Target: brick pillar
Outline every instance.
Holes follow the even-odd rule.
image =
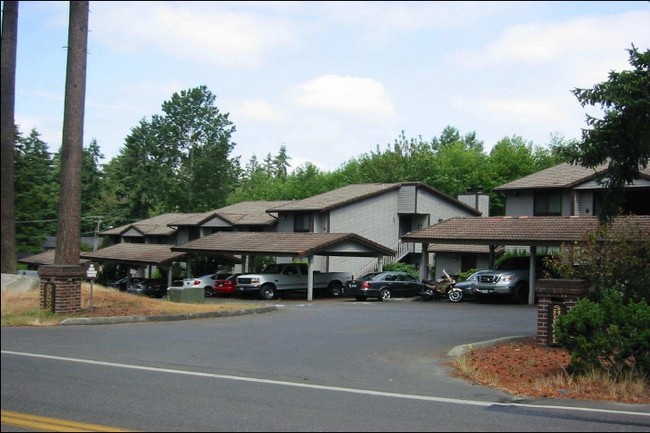
[[[81,284],[85,275],[84,268],[79,265],[41,265],[38,270],[41,281],[40,288],[40,308],[44,310],[49,310],[55,313],[75,313],[81,311]]]
[[[553,324],[559,315],[570,311],[575,305],[585,295],[587,288],[586,280],[576,279],[541,279],[536,282],[535,292],[538,300],[537,327],[537,335],[536,340],[538,345],[552,346],[557,345],[554,339]]]

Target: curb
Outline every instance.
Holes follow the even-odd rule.
[[[498,344],[503,342],[520,340],[530,338],[530,336],[514,336],[510,337],[505,337],[468,344],[460,345],[453,348],[447,353],[447,357],[457,357],[461,356],[474,349],[497,345]]]
[[[93,325],[116,324],[144,322],[152,322],[173,321],[221,317],[226,317],[244,315],[265,313],[277,310],[276,306],[230,311],[198,313],[192,313],[173,315],[147,316],[98,317],[92,318],[69,318],[60,322],[60,325]]]

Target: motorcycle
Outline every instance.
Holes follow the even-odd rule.
[[[454,288],[456,281],[443,269],[444,277],[436,280],[429,280],[425,279],[421,280],[423,287],[420,292],[420,296],[423,301],[435,300],[440,301],[444,299],[448,299],[452,302],[461,302],[463,295],[461,288]]]

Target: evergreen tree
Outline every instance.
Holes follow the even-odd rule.
[[[54,236],[56,232],[57,206],[58,196],[58,179],[56,175],[55,164],[46,144],[40,139],[40,135],[34,128],[28,137],[23,137],[18,131],[16,135],[15,184],[16,233],[17,253],[37,253],[42,251],[43,243],[47,236]]]

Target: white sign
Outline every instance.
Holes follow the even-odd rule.
[[[90,264],[87,270],[87,278],[96,278],[97,276],[97,271],[94,266],[94,264]]]

